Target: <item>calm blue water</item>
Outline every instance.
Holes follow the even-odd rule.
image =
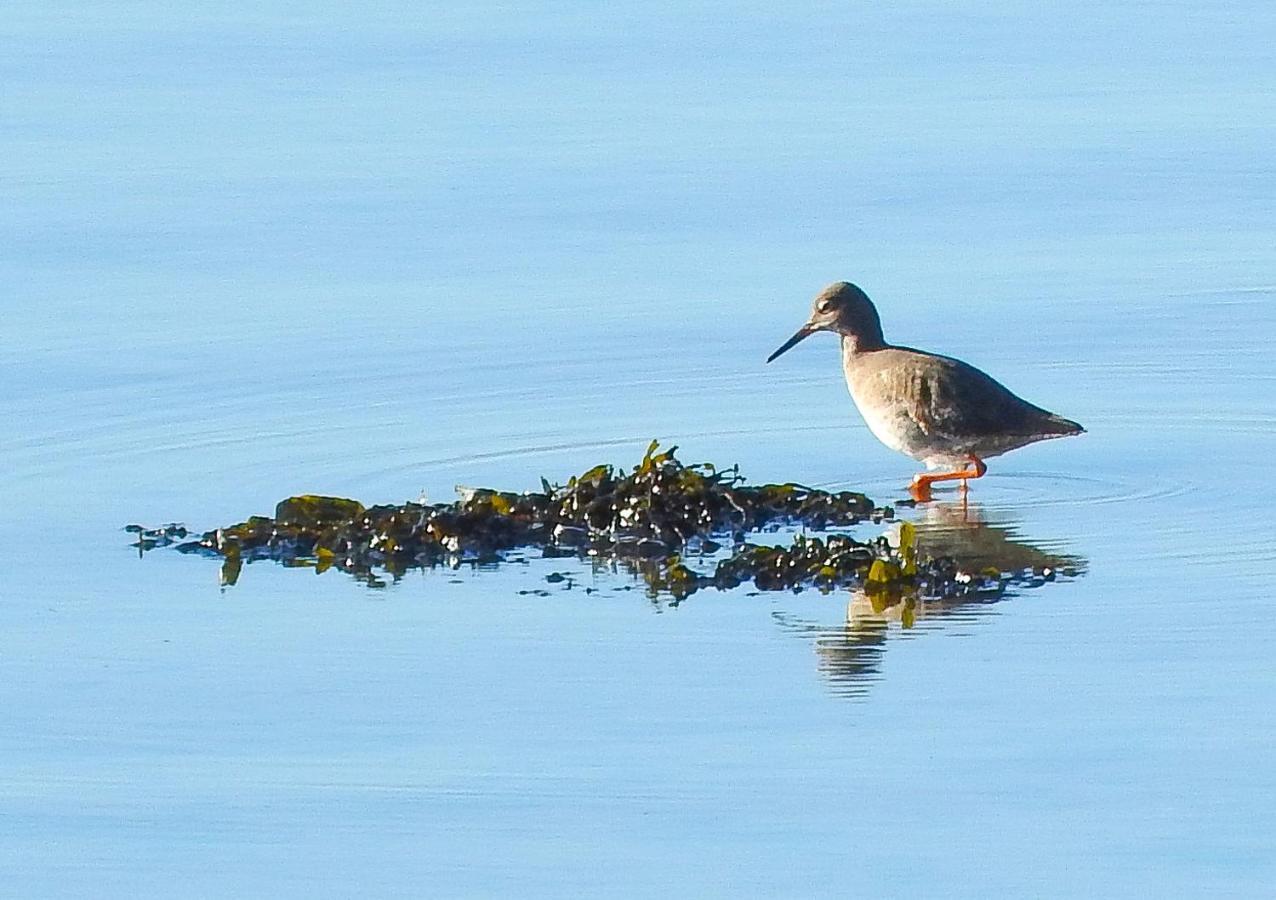
[[[211,6],[193,12],[142,2],[11,5],[0,20],[0,384],[0,706],[0,858],[6,895],[787,895],[1270,895],[1276,874],[1276,673],[1271,489],[1264,469],[1276,431],[1276,170],[1276,15],[1269,4],[1082,3],[1047,14],[1031,3],[756,6],[673,4],[604,11],[587,4],[422,9],[414,4]],[[607,460],[630,465],[653,436],[762,479],[849,486],[894,500],[914,470],[871,438],[845,396],[832,338],[815,338],[769,367],[761,362],[802,320],[823,283],[855,279],[877,300],[890,338],[965,358],[1091,431],[995,460],[964,522],[950,495],[917,515],[931,537],[999,555],[1065,554],[1083,564],[1083,576],[992,603],[930,609],[910,631],[848,596],[700,594],[678,607],[651,602],[622,576],[578,570],[573,591],[544,582],[563,562],[534,560],[492,572],[421,572],[380,593],[342,577],[255,564],[223,592],[214,562],[160,552],[138,561],[120,526],[181,520],[200,530],[239,520],[303,490],[383,502],[450,497],[456,482],[524,489]]]

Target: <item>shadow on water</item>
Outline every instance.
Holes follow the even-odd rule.
[[[1024,539],[1014,521],[1001,511],[995,517],[975,502],[957,500],[930,504],[919,510],[915,523],[920,551],[935,556],[950,556],[1005,573],[1047,572],[1044,576],[1022,578],[1000,588],[952,597],[923,597],[904,593],[868,592],[859,587],[851,589],[843,620],[832,626],[781,611],[772,614],[782,630],[813,642],[819,670],[835,694],[851,697],[863,696],[881,676],[881,662],[890,640],[911,638],[924,632],[966,626],[988,614],[993,606],[1050,581],[1056,571],[1080,576],[1086,569],[1088,560],[1077,555],[1045,549]]]

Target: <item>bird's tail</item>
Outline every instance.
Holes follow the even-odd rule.
[[[1057,415],[1051,415],[1047,420],[1047,433],[1060,436],[1067,436],[1081,434],[1086,432],[1085,428],[1076,422]]]

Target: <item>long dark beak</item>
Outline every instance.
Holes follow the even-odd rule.
[[[819,329],[809,323],[801,328],[790,338],[767,358],[766,362],[770,363]]]

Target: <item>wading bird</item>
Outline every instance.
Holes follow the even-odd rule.
[[[843,368],[849,392],[870,430],[883,444],[924,463],[929,471],[915,476],[909,491],[918,502],[930,500],[932,483],[960,479],[964,491],[967,480],[980,477],[987,471],[984,460],[1039,441],[1083,433],[1082,426],[1023,400],[984,372],[959,360],[891,344],[885,341],[878,312],[866,294],[854,284],[838,281],[816,296],[809,321],[767,359],[769,363],[815,332],[830,331],[840,335]]]

